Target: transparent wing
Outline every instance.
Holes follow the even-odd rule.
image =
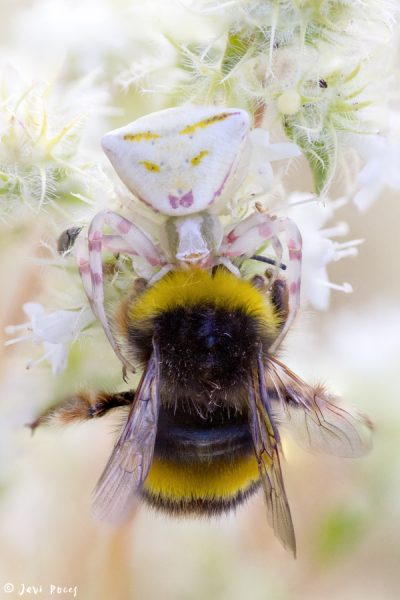
[[[112,522],[119,522],[127,517],[134,503],[137,491],[143,484],[151,467],[156,436],[159,407],[159,360],[157,347],[153,342],[153,353],[144,372],[137,390],[133,404],[126,423],[100,479],[93,493],[92,501],[93,513],[96,518]]]
[[[285,491],[279,456],[279,435],[274,424],[271,414],[267,389],[265,385],[265,375],[261,357],[259,357],[258,368],[252,371],[252,384],[249,391],[249,423],[262,484],[267,507],[267,518],[275,533],[282,542],[284,546],[288,548],[296,555],[296,542],[290,509]]]
[[[299,445],[310,451],[326,453],[344,457],[356,457],[364,455],[371,447],[371,422],[362,415],[345,410],[336,404],[338,398],[330,394],[321,386],[313,387],[303,381],[282,363],[273,357],[268,357],[266,369],[266,383],[269,393],[274,420],[281,427],[286,428]]]

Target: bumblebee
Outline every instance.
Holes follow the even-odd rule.
[[[368,420],[339,408],[335,398],[321,387],[312,387],[300,379],[279,360],[274,344],[285,326],[288,314],[288,291],[285,279],[258,276],[248,281],[237,277],[221,265],[210,270],[198,268],[172,270],[151,286],[143,279],[136,279],[130,292],[118,308],[112,323],[113,332],[124,355],[129,362],[143,368],[138,389],[117,394],[77,394],[38,419],[33,428],[51,416],[63,423],[100,417],[113,408],[129,406],[129,413],[120,436],[94,492],[93,506],[96,517],[115,522],[127,517],[138,496],[154,508],[176,515],[217,515],[237,507],[261,487],[266,501],[268,519],[278,537],[295,555],[296,549],[295,536],[281,469],[281,430],[286,429],[308,449],[344,456],[359,456],[368,449]]]

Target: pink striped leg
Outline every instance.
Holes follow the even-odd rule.
[[[102,238],[102,249],[107,250],[114,254],[125,254],[131,256],[137,256],[138,254],[121,236],[117,235],[105,234]]]
[[[115,353],[122,363],[124,367],[124,372],[129,369],[131,371],[133,370],[132,366],[128,364],[121,352],[116,340],[113,335],[107,318],[105,314],[104,307],[100,307],[100,312],[95,305],[93,299],[93,289],[91,273],[89,252],[87,239],[81,236],[75,245],[75,252],[79,270],[84,290],[89,300],[93,312],[99,319],[103,327],[103,329]]]
[[[127,363],[113,335],[104,307],[104,295],[102,249],[106,247],[114,252],[121,251],[128,254],[142,256],[152,266],[162,265],[164,262],[157,248],[144,232],[125,218],[111,211],[103,211],[94,217],[89,227],[87,244],[84,239],[77,244],[76,253],[79,268],[84,288],[93,310],[103,327],[105,333],[116,354],[126,368],[133,371],[133,366]],[[103,225],[107,225],[119,235],[103,235]]]
[[[104,234],[102,238],[102,250],[107,250],[115,255],[120,254],[131,256],[138,256],[138,254],[121,236],[117,235],[108,234]],[[85,244],[88,243],[86,238]]]
[[[289,310],[288,317],[278,337],[273,344],[272,351],[278,348],[294,320],[300,304],[301,265],[302,257],[302,238],[299,230],[291,219],[283,217],[272,217],[264,213],[255,213],[240,223],[227,234],[221,247],[221,253],[228,258],[245,255],[250,256],[268,240],[270,240],[278,261],[280,262],[282,255],[282,246],[279,236],[284,233],[286,240],[286,245],[288,256],[288,262],[287,279],[289,295]]]

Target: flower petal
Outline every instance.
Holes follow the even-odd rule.
[[[301,150],[297,144],[289,143],[274,143],[269,146],[267,150],[267,159],[270,161],[275,161],[280,160],[287,159],[301,155]]]
[[[25,314],[31,319],[38,316],[45,314],[44,306],[39,303],[33,302],[28,302],[22,305],[22,307]]]
[[[44,342],[44,347],[46,358],[51,364],[52,370],[53,375],[57,375],[61,373],[66,368],[68,360],[68,352],[66,344],[53,344],[48,342]]]

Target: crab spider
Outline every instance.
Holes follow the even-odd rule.
[[[278,347],[291,325],[299,307],[302,243],[299,231],[291,219],[273,216],[257,211],[224,233],[218,214],[227,200],[234,194],[245,175],[249,149],[250,115],[241,109],[220,109],[213,107],[190,106],[164,110],[141,118],[126,126],[106,134],[102,141],[103,148],[119,176],[131,192],[153,210],[166,216],[159,243],[155,243],[142,229],[121,215],[109,210],[98,213],[90,223],[86,238],[81,236],[77,242],[76,256],[84,288],[94,312],[98,318],[113,348],[127,370],[133,369],[123,355],[113,334],[104,306],[102,249],[143,258],[155,273],[149,284],[159,279],[170,270],[181,268],[196,268],[210,269],[221,263],[239,277],[241,272],[234,263],[235,259],[250,257],[266,242],[270,242],[279,264],[286,247],[288,258],[287,285],[289,293],[289,313],[284,327],[274,345]],[[106,225],[112,233],[103,233]]]

